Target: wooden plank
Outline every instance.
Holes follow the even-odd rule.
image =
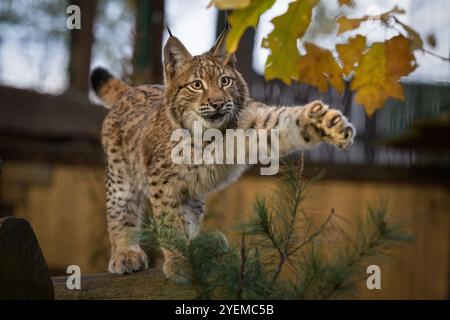
[[[100,130],[103,120],[107,113],[107,109],[100,106],[92,104],[86,96],[73,92],[69,92],[59,95],[42,94],[34,91],[0,86],[1,105],[0,112],[0,136],[13,136],[17,138],[50,139],[67,139],[98,142],[100,141]]]
[[[12,217],[5,217],[0,220],[0,300],[5,299],[53,299],[53,289],[51,281],[44,258],[33,231],[29,223],[24,219]]]
[[[106,273],[84,276],[81,279],[81,289],[75,289],[69,290],[66,285],[67,277],[65,276],[52,278],[56,299],[75,300],[81,299],[84,300],[95,300],[100,299],[104,300],[113,299],[158,299],[162,300],[191,299],[195,298],[195,292],[188,286],[178,285],[164,277],[163,273],[155,268],[144,271],[127,275],[117,275]]]

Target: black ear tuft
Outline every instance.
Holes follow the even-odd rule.
[[[101,67],[96,67],[91,73],[90,79],[92,88],[93,88],[95,92],[98,92],[103,85],[111,78],[113,77],[107,70]]]
[[[168,25],[166,23],[165,26],[169,34],[169,36],[171,36],[172,38],[173,35]]]
[[[231,29],[227,21],[225,28],[220,35],[213,47],[209,51],[212,56],[217,58],[226,64],[233,64],[235,63],[235,59],[233,54],[228,53],[226,47],[226,38]]]

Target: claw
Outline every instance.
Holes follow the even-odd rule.
[[[134,247],[120,249],[113,253],[110,259],[108,270],[112,273],[122,274],[127,273],[132,273],[138,271],[143,270],[148,268],[148,260],[146,254],[138,247]]]
[[[344,138],[347,139],[351,138],[353,135],[353,128],[349,126],[350,127],[346,127],[344,130]]]

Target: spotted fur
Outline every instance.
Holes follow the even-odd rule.
[[[113,273],[129,273],[148,268],[147,256],[140,247],[136,235],[141,225],[143,215],[151,205],[155,218],[168,217],[175,228],[188,239],[192,239],[199,231],[202,219],[205,194],[226,186],[240,176],[247,169],[247,165],[178,165],[173,163],[170,156],[174,143],[170,141],[171,132],[178,128],[192,129],[193,121],[201,121],[204,128],[215,128],[222,130],[229,128],[278,128],[280,133],[280,154],[284,155],[297,150],[313,147],[321,142],[327,142],[341,148],[347,148],[353,141],[354,128],[338,110],[330,109],[318,100],[305,106],[289,107],[268,106],[249,99],[247,85],[234,65],[234,57],[229,57],[224,48],[223,34],[211,50],[199,56],[192,56],[177,38],[171,36],[164,48],[164,86],[150,85],[131,88],[102,69],[95,69],[92,75],[92,86],[102,101],[112,108],[102,126],[102,142],[107,159],[106,176],[108,228],[111,242],[111,257],[108,270]],[[167,277],[177,278],[183,268],[183,258],[163,248],[165,259],[163,269]]]

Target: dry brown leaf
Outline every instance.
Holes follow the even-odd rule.
[[[306,54],[301,56],[298,61],[299,65],[299,71],[298,80],[316,87],[322,92],[327,91],[330,84],[341,94],[344,92],[344,82],[342,76],[342,70],[333,57],[332,53],[328,50],[315,45],[311,43],[305,43]]]
[[[353,7],[354,5],[353,0],[338,0],[339,5],[342,6],[346,5],[350,7]]]
[[[339,24],[338,35],[339,35],[348,31],[353,30],[359,27],[361,23],[367,21],[369,17],[370,16],[365,16],[360,18],[350,19],[343,15],[337,19],[338,26]]]

